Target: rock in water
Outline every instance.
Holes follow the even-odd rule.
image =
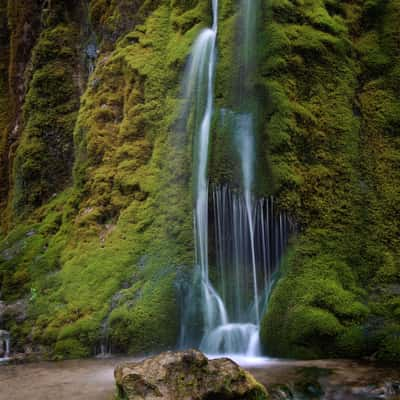
[[[191,350],[182,352],[167,352],[140,362],[122,364],[115,369],[115,376],[119,399],[136,400],[223,400],[227,399],[256,400],[267,400],[269,397],[264,387],[260,384],[248,373],[231,360],[227,358],[208,360],[200,351]]]

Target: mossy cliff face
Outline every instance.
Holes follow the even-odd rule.
[[[5,173],[7,160],[6,159],[6,144],[7,142],[6,131],[8,127],[9,118],[8,113],[9,104],[8,72],[9,58],[9,35],[7,23],[7,1],[1,1],[0,4],[0,94],[0,156],[0,166],[1,176],[3,177]],[[2,184],[0,191],[0,196],[2,207],[4,204],[4,200],[7,195],[7,186]]]
[[[21,110],[21,131],[13,159],[5,157],[12,172],[9,180],[8,201],[2,208],[3,234],[0,250],[1,258],[0,275],[2,300],[11,303],[24,298],[25,315],[4,315],[4,326],[12,332],[14,350],[22,350],[28,346],[47,353],[49,357],[81,357],[91,355],[108,336],[114,351],[140,353],[175,346],[179,331],[179,310],[177,292],[180,277],[193,262],[192,227],[190,185],[191,174],[190,139],[174,134],[174,125],[180,110],[180,79],[191,45],[199,30],[209,18],[209,5],[202,2],[95,2],[74,2],[71,7],[63,2],[51,2],[39,11],[40,28],[24,73],[26,95]],[[95,63],[95,69],[91,74],[84,68]]]
[[[0,174],[1,187],[0,192],[1,209],[5,208],[10,187],[9,176],[12,172],[12,164],[16,143],[21,133],[20,124],[22,116],[21,109],[26,91],[24,75],[30,56],[31,51],[36,39],[38,28],[38,7],[35,1],[10,2],[5,0],[0,3],[1,35],[1,67],[2,73],[1,82],[1,98],[2,105],[0,129],[0,147],[1,151]],[[2,226],[6,224],[2,213]]]
[[[139,353],[175,346],[179,332],[180,309],[177,288],[193,265],[191,177],[191,139],[177,129],[181,106],[180,81],[189,51],[200,29],[211,22],[209,1],[158,0],[154,1],[0,1],[0,212],[1,216],[0,259],[0,299],[11,305],[3,318],[4,328],[11,331],[14,350],[33,348],[56,358],[89,356],[108,337],[115,351]],[[382,359],[398,360],[400,351],[399,192],[399,110],[400,58],[398,22],[400,1],[313,1],[263,0],[260,5],[255,75],[251,86],[256,98],[258,136],[257,193],[265,195],[274,193],[281,209],[291,214],[300,226],[287,257],[263,322],[262,337],[268,354],[303,357],[378,355]],[[238,38],[238,2],[221,0],[213,144],[210,169],[214,182],[231,183],[240,171],[230,148],[229,129],[219,129],[221,108],[236,109],[234,83],[237,72],[235,48]]]
[[[266,7],[266,61],[263,66],[263,83],[269,95],[269,117],[267,125],[268,149],[277,185],[280,205],[295,217],[301,230],[284,264],[281,279],[274,290],[262,330],[263,342],[269,354],[291,357],[358,356],[376,354],[379,358],[398,360],[400,347],[399,289],[400,273],[398,242],[399,234],[399,178],[398,157],[399,153],[400,101],[398,92],[399,28],[395,21],[400,15],[400,2],[396,1],[324,1],[305,2],[273,1]]]

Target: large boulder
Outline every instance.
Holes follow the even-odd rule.
[[[167,352],[140,362],[122,364],[115,369],[115,376],[119,399],[136,400],[220,400],[231,399],[254,400],[265,400],[269,398],[265,388],[260,384],[248,373],[231,360],[227,358],[209,360],[200,352],[193,350],[181,352]]]

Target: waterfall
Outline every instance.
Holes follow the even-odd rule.
[[[209,354],[231,354],[253,356],[261,355],[259,333],[261,316],[265,309],[276,271],[294,226],[286,215],[275,211],[273,197],[257,199],[253,193],[256,153],[255,133],[256,129],[256,103],[251,79],[255,63],[254,54],[258,0],[240,0],[239,19],[243,31],[239,43],[238,61],[239,69],[237,100],[233,110],[224,110],[229,120],[233,121],[230,131],[240,165],[241,174],[239,187],[234,190],[229,185],[212,185],[210,191],[208,174],[209,148],[213,113],[214,79],[216,64],[216,42],[218,27],[218,0],[212,0],[213,20],[212,27],[202,31],[195,42],[184,80],[184,98],[183,121],[186,126],[191,115],[193,139],[194,232],[196,256],[196,266],[192,284],[186,291],[183,306],[183,315],[181,327],[181,347],[197,347]]]
[[[232,189],[227,185],[214,185],[211,187],[212,197],[211,219],[214,229],[210,242],[214,243],[214,247],[211,251],[211,259],[216,268],[217,273],[215,279],[217,289],[226,308],[228,323],[222,324],[214,329],[206,332],[201,342],[201,348],[207,352],[214,354],[238,354],[250,356],[260,355],[259,328],[260,316],[266,309],[267,303],[279,265],[291,235],[295,230],[295,226],[289,217],[284,213],[275,212],[274,197],[257,199],[253,197],[246,199],[246,194]],[[251,210],[251,218],[248,217]]]
[[[4,357],[7,358],[9,357],[10,353],[10,339],[8,336],[5,340],[5,352]]]
[[[236,139],[238,152],[240,156],[242,173],[242,183],[244,194],[245,206],[250,240],[251,256],[251,264],[253,279],[254,301],[256,316],[256,323],[259,324],[260,318],[259,306],[258,289],[256,266],[255,249],[254,236],[252,195],[251,191],[254,177],[254,158],[255,154],[254,141],[253,116],[250,114],[240,114],[236,116]]]
[[[184,81],[186,106],[183,115],[188,114],[188,108],[193,107],[194,111],[194,166],[193,170],[195,204],[194,205],[194,233],[195,239],[197,272],[194,286],[200,286],[200,305],[202,316],[202,321],[205,331],[210,331],[221,325],[227,324],[228,320],[224,304],[217,292],[212,285],[209,278],[208,249],[208,200],[209,196],[208,183],[208,158],[211,128],[211,122],[213,114],[214,80],[216,61],[216,42],[218,26],[218,0],[212,0],[212,13],[213,19],[211,28],[205,29],[200,33],[194,45],[192,55]],[[187,344],[191,338],[187,328],[184,323],[182,327],[181,338],[182,345]],[[191,313],[187,310],[186,314]]]
[[[112,344],[111,339],[109,333],[109,314],[102,322],[100,326],[100,338],[99,342],[95,347],[94,354],[99,358],[103,358],[110,357],[112,354]]]
[[[196,260],[197,264],[200,268],[201,286],[202,288],[201,293],[203,305],[203,313],[206,330],[210,330],[228,322],[226,311],[223,302],[213,287],[209,279],[208,250],[208,177],[207,173],[208,159],[208,152],[210,139],[211,123],[213,112],[213,99],[214,95],[213,91],[216,56],[215,58],[216,46],[216,39],[218,23],[218,0],[213,0],[212,4],[213,8],[213,24],[212,29],[207,29],[201,33],[194,49],[194,60],[198,58],[205,61],[200,64],[200,68],[199,72],[201,76],[205,75],[205,79],[199,79],[200,84],[206,81],[206,100],[204,112],[199,126],[196,132],[195,157],[197,161],[197,170],[194,171],[195,175],[196,188],[195,193],[195,209],[194,213],[195,219],[194,223],[196,250]],[[202,102],[202,98],[198,98],[198,104]],[[199,93],[202,88],[198,88]]]
[[[2,352],[3,357],[1,358],[0,356],[0,360],[7,360],[10,355],[11,348],[10,343],[11,343],[10,336],[9,332],[4,330],[0,330],[0,349]]]
[[[212,4],[213,12],[213,24],[212,28],[205,31],[199,36],[199,43],[205,35],[209,48],[206,66],[207,82],[206,105],[204,114],[199,128],[197,132],[197,144],[195,147],[197,150],[197,171],[195,172],[196,186],[196,191],[195,196],[196,200],[195,209],[195,229],[196,257],[197,264],[200,268],[201,284],[202,289],[201,292],[203,303],[203,313],[206,330],[210,330],[222,324],[226,324],[228,320],[225,308],[221,299],[213,287],[209,279],[208,250],[208,179],[207,172],[209,144],[210,139],[211,121],[213,110],[213,99],[214,95],[213,90],[215,67],[216,38],[218,25],[218,0],[213,0]],[[199,49],[195,46],[194,53]]]

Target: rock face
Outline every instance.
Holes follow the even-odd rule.
[[[1,301],[0,302],[0,323],[4,319],[12,319],[19,323],[24,322],[27,318],[27,314],[28,302],[22,299],[15,302],[7,304]]]
[[[122,364],[115,369],[115,376],[119,398],[131,400],[149,400],[156,399],[175,400],[232,399],[255,400],[270,399],[264,387],[260,384],[247,372],[242,369],[230,359],[224,358],[213,360],[209,360],[200,352],[193,350],[182,352],[167,352],[140,362]]]

